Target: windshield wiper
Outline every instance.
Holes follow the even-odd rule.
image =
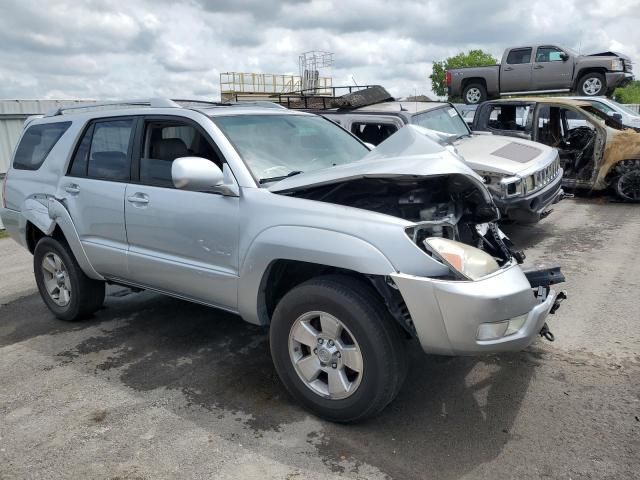
[[[288,175],[273,177],[266,178],[262,178],[259,180],[259,184],[269,183],[272,182],[282,180],[289,177],[299,174],[304,173],[303,171],[293,171],[286,174]]]

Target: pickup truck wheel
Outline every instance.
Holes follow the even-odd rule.
[[[337,422],[355,422],[378,414],[397,394],[407,369],[407,358],[400,331],[382,303],[366,283],[344,276],[331,275],[310,280],[289,291],[278,304],[274,312],[270,329],[270,348],[276,370],[285,387],[298,402],[320,417]]]
[[[57,318],[67,321],[76,321],[85,318],[100,308],[104,301],[105,291],[104,282],[93,280],[86,276],[71,253],[66,245],[51,237],[44,237],[37,244],[34,251],[34,274],[39,292],[44,302]]]
[[[595,72],[591,72],[593,73],[588,73],[581,77],[578,83],[578,94],[582,96],[599,96],[604,94],[606,90],[606,85],[605,78],[602,74]]]
[[[465,87],[463,93],[463,97],[465,104],[478,104],[484,102],[487,98],[487,92],[484,86],[481,84],[473,83],[475,84],[470,84]]]

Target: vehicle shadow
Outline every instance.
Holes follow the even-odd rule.
[[[184,395],[187,406],[175,410],[176,415],[189,416],[192,405],[211,411],[213,416],[221,411],[239,414],[258,439],[266,432],[279,431],[290,423],[304,420],[309,416],[286,394],[271,363],[266,329],[250,325],[233,315],[190,303],[148,293],[128,294],[121,289],[112,289],[105,308],[87,323],[69,325],[55,321],[34,296],[19,302],[30,303],[42,325],[29,329],[29,320],[23,321],[26,326],[0,338],[0,343],[21,341],[36,335],[63,335],[74,330],[66,349],[52,353],[53,367],[65,365],[98,375],[119,387],[123,385],[143,394],[158,389],[178,390]],[[372,465],[394,478],[457,478],[499,455],[505,443],[512,438],[511,431],[535,368],[530,353],[474,358],[425,356],[414,343],[410,345],[412,365],[405,384],[397,399],[378,417],[361,424],[347,426],[321,422],[322,430],[310,433],[305,441],[315,446],[324,463],[335,472],[356,471],[362,463]],[[78,329],[90,332],[78,343]]]

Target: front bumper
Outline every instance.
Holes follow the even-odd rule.
[[[629,84],[629,83],[635,79],[632,73],[624,72],[610,72],[605,74],[606,80],[606,85],[608,89],[618,88],[622,88]]]
[[[399,290],[408,309],[423,350],[427,353],[450,355],[468,355],[522,350],[532,343],[544,325],[547,317],[555,304],[558,294],[550,288],[544,289],[544,294],[536,297],[531,285],[518,265],[512,265],[486,278],[476,281],[448,281],[396,273],[391,275]],[[480,325],[513,319],[527,315],[518,332],[492,340],[478,340]]]
[[[564,195],[562,188],[562,183],[563,171],[561,168],[553,182],[541,189],[527,196],[510,198],[505,199],[494,197],[495,202],[504,218],[524,223],[535,223],[545,216],[545,214],[550,206],[560,201]]]

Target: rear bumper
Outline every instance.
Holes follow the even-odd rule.
[[[527,223],[535,223],[545,216],[545,214],[550,206],[560,201],[564,195],[562,188],[562,182],[563,172],[561,168],[560,171],[552,183],[542,189],[527,196],[508,199],[495,198],[495,202],[504,217],[516,221]]]
[[[626,72],[610,72],[605,74],[606,80],[606,84],[607,88],[621,88],[627,85],[634,80],[633,74]]]
[[[542,295],[536,297],[529,282],[519,266],[514,265],[480,281],[447,281],[407,275],[399,273],[391,275],[399,289],[411,316],[422,348],[426,353],[453,355],[469,355],[521,350],[531,344],[538,335],[556,301],[558,293],[551,289],[545,289]],[[487,340],[479,339],[481,330],[488,324],[494,324],[517,319],[521,322],[518,330],[509,335]]]

